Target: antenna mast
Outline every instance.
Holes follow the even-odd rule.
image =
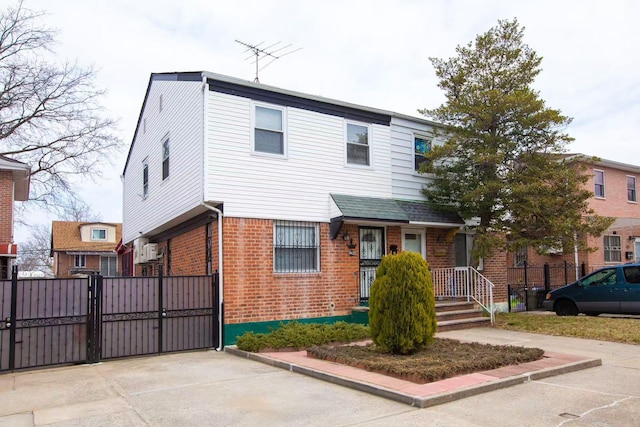
[[[239,43],[247,48],[244,52],[251,52],[250,56],[245,59],[246,60],[255,57],[254,61],[255,65],[255,77],[254,82],[259,83],[259,72],[278,59],[284,56],[301,50],[303,48],[299,48],[286,51],[292,46],[291,44],[278,48],[275,47],[282,42],[277,42],[266,47],[260,47],[265,43],[263,42],[253,45],[236,39],[235,42]],[[265,65],[259,68],[259,59],[269,57],[272,59]]]

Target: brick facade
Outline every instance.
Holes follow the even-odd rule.
[[[13,243],[13,190],[14,187],[12,171],[0,171],[0,243]]]

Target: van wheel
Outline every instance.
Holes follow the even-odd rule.
[[[576,306],[573,302],[569,300],[564,299],[556,302],[555,311],[558,316],[575,316],[578,314],[578,310]]]

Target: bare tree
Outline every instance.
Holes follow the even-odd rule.
[[[91,207],[84,202],[84,201],[77,198],[70,198],[62,207],[62,214],[60,219],[64,221],[85,222],[97,222],[102,221],[101,215],[92,211]]]
[[[28,240],[20,245],[17,262],[20,271],[43,271],[47,277],[53,277],[53,259],[51,256],[51,227],[39,224],[30,227],[31,234]]]
[[[74,199],[73,177],[84,177],[93,178],[100,175],[100,167],[122,143],[114,133],[115,122],[104,115],[104,108],[99,102],[105,92],[95,87],[95,72],[93,68],[85,69],[74,63],[54,63],[44,58],[53,56],[51,50],[56,32],[39,24],[45,13],[27,10],[20,0],[16,6],[0,11],[0,153],[32,165],[30,201],[49,208],[59,210],[70,198]]]

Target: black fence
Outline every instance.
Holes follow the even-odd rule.
[[[84,278],[60,279],[18,279],[16,267],[10,280],[0,281],[0,340],[0,371],[5,371],[63,364],[94,363],[104,359],[216,347],[220,346],[218,306],[218,274],[207,276],[174,276],[138,277],[105,277],[94,275]]]
[[[526,261],[522,267],[517,267],[507,268],[507,288],[509,300],[509,311],[528,311],[541,309],[546,293],[550,290],[567,285],[586,275],[586,265],[583,263],[578,266],[577,273],[575,265],[566,262],[556,265],[551,265],[547,263],[541,266],[529,265]]]

